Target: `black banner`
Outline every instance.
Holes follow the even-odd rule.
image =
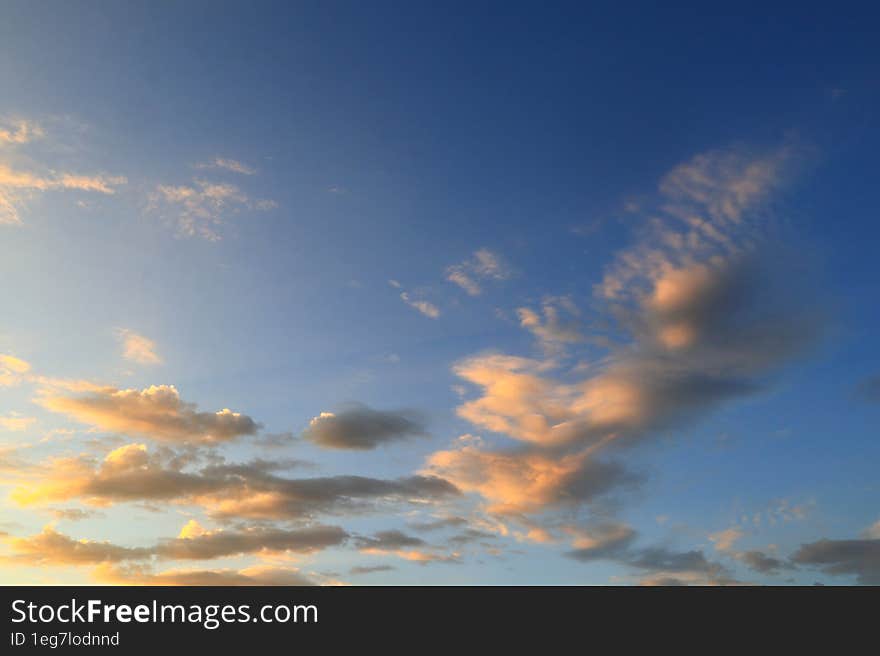
[[[698,632],[712,631],[719,645],[773,636],[791,643],[812,636],[847,642],[871,625],[876,588],[735,588],[489,587],[340,587],[336,588],[250,587],[3,587],[2,592],[4,631],[1,653],[74,649],[100,649],[122,654],[167,650],[176,654],[187,648],[215,650],[256,650],[260,654],[279,649],[318,648],[331,653],[360,646],[368,652],[442,645],[467,650],[478,641],[498,647],[551,644],[592,645],[596,639],[611,640],[620,648],[667,641],[695,641]]]

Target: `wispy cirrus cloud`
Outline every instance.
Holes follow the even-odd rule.
[[[21,210],[36,194],[53,191],[77,191],[113,195],[119,187],[129,182],[125,176],[100,173],[89,175],[67,171],[56,171],[48,166],[30,165],[37,171],[22,169],[13,162],[12,151],[26,146],[33,141],[45,138],[48,134],[39,123],[24,119],[0,119],[0,225],[22,225]]]
[[[460,263],[448,266],[445,273],[447,280],[459,286],[471,296],[479,296],[483,291],[482,282],[490,280],[500,281],[509,278],[511,274],[510,268],[499,255],[486,248],[482,248],[473,253],[472,257]]]
[[[406,304],[415,309],[428,318],[435,319],[439,318],[441,313],[438,307],[432,303],[426,300],[413,297],[411,293],[407,292],[401,292],[400,297]]]
[[[216,157],[209,161],[198,163],[193,166],[198,169],[220,169],[243,175],[255,175],[258,171],[254,168],[246,165],[241,162],[230,158]]]
[[[116,335],[123,347],[123,357],[127,360],[140,364],[153,365],[162,364],[162,358],[158,355],[155,342],[152,340],[130,329],[121,328],[116,330]]]
[[[12,413],[4,416],[0,415],[0,427],[8,431],[14,432],[18,432],[26,430],[33,424],[36,422],[36,418],[32,417],[23,416],[17,413]]]
[[[36,139],[41,138],[45,136],[45,131],[39,123],[29,120],[21,118],[0,118],[0,144],[24,144]]]
[[[274,201],[263,199],[255,200],[237,186],[232,184],[214,182],[204,179],[195,179],[192,183],[180,185],[158,185],[148,197],[147,212],[159,214],[168,220],[174,225],[178,235],[184,237],[200,237],[210,241],[216,241],[222,238],[219,229],[231,216],[245,210],[268,211],[278,206]]]
[[[24,360],[9,354],[0,354],[0,387],[9,387],[20,383],[25,375],[30,371],[31,366],[28,362]]]
[[[127,177],[101,174],[95,175],[86,175],[67,173],[42,175],[16,170],[0,162],[0,224],[21,225],[20,209],[33,194],[40,192],[69,190],[98,193],[108,195],[114,195],[118,187],[127,183]]]
[[[540,314],[531,308],[523,307],[517,309],[517,315],[521,326],[535,335],[548,353],[558,352],[563,345],[583,342],[585,338],[583,333],[584,329],[579,320],[580,311],[568,296],[561,297],[547,297],[542,301]]]

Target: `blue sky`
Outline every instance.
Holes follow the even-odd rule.
[[[876,186],[878,50],[867,12],[676,7],[516,3],[12,3],[0,10],[0,305],[0,456],[4,582],[25,582],[608,583],[876,583],[880,532],[876,468],[880,388]]]

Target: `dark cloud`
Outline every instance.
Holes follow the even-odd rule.
[[[573,543],[574,549],[565,554],[569,557],[584,562],[600,559],[606,559],[618,557],[625,553],[635,538],[637,533],[630,527],[622,524],[605,523],[588,529],[571,531],[575,537]]]
[[[358,548],[364,550],[393,551],[408,548],[425,546],[426,542],[419,538],[407,535],[400,531],[396,530],[379,531],[371,537],[358,537],[355,541]]]
[[[420,538],[408,535],[398,530],[388,530],[378,532],[370,537],[362,536],[355,539],[356,546],[362,553],[377,555],[392,555],[424,566],[433,563],[448,563],[457,564],[461,562],[458,553],[445,553],[443,549],[430,545]]]
[[[624,524],[606,523],[584,528],[570,527],[566,530],[574,537],[573,542],[574,549],[566,553],[568,557],[584,562],[599,560],[608,560],[644,573],[643,585],[723,585],[737,583],[722,564],[707,559],[701,550],[678,551],[664,546],[631,547],[638,534],[630,527]]]
[[[291,530],[273,528],[254,528],[242,531],[218,531],[206,532],[188,537],[163,541],[152,550],[156,555],[163,558],[179,560],[203,560],[263,551],[291,551],[301,553],[313,553],[329,547],[341,545],[349,536],[342,528],[331,526],[318,526]]]
[[[363,575],[380,572],[393,571],[397,569],[393,566],[389,565],[376,565],[374,566],[355,566],[350,569],[349,573],[354,576]]]
[[[390,480],[356,476],[342,476],[290,479],[271,476],[240,480],[236,485],[204,499],[210,513],[217,517],[242,517],[262,519],[285,519],[306,517],[321,513],[365,512],[372,509],[376,502],[403,502],[411,500],[431,501],[458,495],[458,489],[446,480],[431,476],[413,476]]]
[[[482,540],[489,540],[494,539],[498,536],[496,534],[483,531],[477,529],[469,528],[449,538],[447,542],[452,545],[459,546],[468,544]]]
[[[793,565],[788,562],[768,555],[763,552],[756,550],[749,550],[751,551],[738,552],[735,557],[744,563],[753,570],[760,573],[771,574],[777,574],[782,570],[793,569]]]
[[[859,583],[869,585],[880,585],[880,539],[863,539],[837,540],[823,539],[818,541],[802,545],[791,558],[794,563],[819,567],[826,573],[834,575],[855,575]]]
[[[384,444],[419,436],[428,436],[420,414],[408,410],[380,411],[358,404],[336,413],[323,413],[311,421],[310,425],[303,433],[303,437],[322,447],[333,449],[360,450],[370,450]]]
[[[50,527],[45,527],[41,533],[25,538],[11,538],[7,539],[13,554],[10,558],[14,561],[37,565],[82,565],[131,560],[142,560],[150,557],[152,550],[140,548],[129,548],[112,544],[108,542],[74,540]]]
[[[630,554],[626,560],[627,565],[641,569],[668,572],[689,572],[712,573],[717,572],[721,566],[707,559],[702,551],[696,550],[678,552],[662,547],[647,547]]]
[[[8,538],[8,542],[16,560],[38,565],[79,564],[146,560],[154,556],[171,560],[203,560],[268,551],[290,551],[300,553],[312,553],[344,543],[350,536],[339,527],[319,526],[291,530],[258,527],[239,530],[206,531],[191,521],[178,538],[160,541],[157,545],[146,548],[129,548],[106,542],[74,539],[47,526],[40,534],[24,538]]]
[[[311,586],[317,584],[297,569],[265,566],[258,566],[237,570],[229,569],[207,570],[171,570],[157,573],[147,566],[129,565],[118,566],[103,564],[94,571],[93,575],[99,582],[120,585],[183,586]]]
[[[79,498],[93,506],[134,501],[144,502],[167,501],[198,505],[215,517],[227,519],[300,519],[323,513],[366,512],[381,502],[435,501],[458,495],[458,489],[446,480],[433,476],[418,475],[389,480],[358,476],[342,476],[299,478],[280,477],[277,472],[290,467],[291,462],[258,460],[240,464],[221,461],[193,470],[181,470],[183,463],[162,451],[150,452],[145,445],[127,445],[111,452],[100,463],[88,458],[69,458],[50,461],[34,485],[23,484],[14,490],[13,497],[20,504]]]
[[[413,522],[409,524],[414,530],[423,531],[431,531],[467,525],[469,523],[466,519],[459,517],[448,517],[424,522]]]

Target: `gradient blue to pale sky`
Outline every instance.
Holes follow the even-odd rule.
[[[877,154],[880,150],[880,60],[875,11],[737,5],[724,11],[701,4],[329,2],[6,2],[0,10],[0,567],[3,583],[303,583],[334,584],[880,583],[880,384]]]

